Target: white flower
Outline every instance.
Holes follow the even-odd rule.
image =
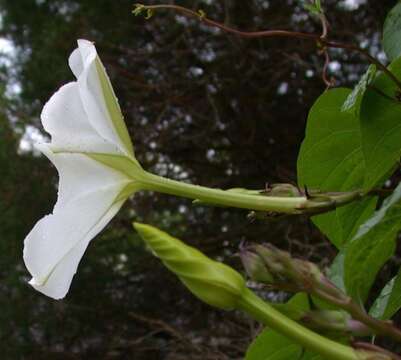
[[[50,99],[44,107],[41,116],[43,127],[51,136],[51,143],[36,145],[57,168],[59,175],[59,183],[58,198],[52,214],[46,216],[40,220],[26,237],[24,245],[24,261],[32,277],[30,283],[36,290],[56,299],[62,298],[66,295],[81,258],[90,241],[103,229],[120,208],[129,195],[137,189],[143,171],[135,158],[133,148],[120,109],[109,80],[92,43],[85,40],[78,40],[78,46],[69,57],[69,64],[77,80],[61,87]]]

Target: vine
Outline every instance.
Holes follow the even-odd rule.
[[[269,326],[249,348],[246,360],[260,360],[257,348],[263,342],[269,343],[271,350],[263,354],[263,359],[270,359],[274,350],[280,351],[281,336],[287,337],[299,346],[284,359],[292,359],[296,352],[303,359],[311,359],[313,352],[320,355],[315,359],[400,359],[399,355],[371,343],[360,341],[358,337],[372,336],[372,343],[376,336],[391,338],[401,344],[401,330],[389,320],[401,307],[401,273],[388,284],[369,311],[365,309],[369,292],[379,270],[394,254],[397,235],[401,228],[401,185],[392,190],[381,188],[397,166],[401,153],[401,140],[399,95],[401,91],[401,46],[393,45],[401,41],[398,35],[401,29],[401,4],[397,5],[389,14],[384,27],[383,47],[392,63],[387,67],[367,51],[356,45],[332,40],[329,33],[330,26],[320,0],[315,0],[304,4],[310,15],[318,18],[322,28],[321,34],[284,30],[243,31],[211,19],[203,10],[196,11],[173,4],[146,5],[136,4],[133,11],[134,15],[144,14],[148,19],[160,10],[170,10],[198,20],[203,24],[220,29],[225,33],[244,38],[276,38],[283,37],[313,41],[324,60],[322,78],[328,89],[316,101],[309,113],[305,139],[301,147],[298,160],[298,186],[279,184],[264,191],[236,189],[225,192],[252,196],[277,196],[287,199],[306,198],[306,204],[297,207],[300,213],[308,213],[319,228],[338,249],[339,253],[330,270],[341,282],[339,287],[312,263],[300,260],[267,244],[241,247],[241,259],[249,278],[267,287],[297,294],[286,304],[275,309],[247,289],[237,294],[238,301],[230,305],[242,310]],[[194,263],[209,262],[196,257],[184,261],[179,249],[182,245],[174,240],[175,247],[164,253],[171,241],[168,235],[138,224],[136,228],[143,238],[171,271],[175,272],[189,289],[206,302],[213,289],[208,287],[214,280],[196,272]],[[354,89],[334,88],[334,81],[327,74],[330,61],[329,50],[335,48],[357,53],[364,57],[371,65]],[[202,203],[212,205],[225,205],[218,199],[197,199]],[[160,191],[159,186],[171,186],[155,178],[153,190]],[[189,188],[178,196],[191,196],[193,189]],[[324,338],[306,329],[323,331]],[[306,295],[310,305],[298,304]],[[275,211],[261,211],[270,216],[275,215]],[[386,198],[378,208],[378,198]],[[192,283],[202,281],[202,289]],[[279,209],[277,213],[287,212]]]

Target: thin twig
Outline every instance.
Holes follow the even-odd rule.
[[[323,68],[322,73],[322,78],[324,83],[326,84],[327,88],[328,89],[334,85],[334,81],[328,77],[328,67],[329,69],[330,58],[327,49],[324,49],[322,52],[325,59]]]
[[[197,12],[178,5],[148,5],[136,4],[135,6],[144,10],[171,9],[179,12],[189,17],[197,18],[204,23],[210,26],[218,28],[227,33],[230,33],[244,38],[279,37],[285,37],[302,39],[315,41],[320,47],[335,48],[339,48],[350,51],[356,52],[365,57],[370,63],[374,64],[390,78],[397,86],[401,91],[401,81],[385,66],[377,59],[371,55],[365,50],[354,44],[346,44],[334,41],[330,41],[323,36],[321,36],[326,34],[324,29],[322,35],[294,31],[280,30],[244,31],[239,30],[207,18],[203,12]]]
[[[327,90],[334,85],[335,81],[332,77],[331,80],[328,76],[328,72],[330,60],[330,57],[328,52],[327,47],[323,47],[320,52],[324,57],[324,64],[322,73],[322,77],[323,81],[326,85],[326,90]],[[328,36],[329,23],[324,13],[320,13],[319,16],[320,21],[322,26],[322,33],[320,37],[320,39],[324,41]]]
[[[374,318],[367,313],[353,301],[342,308],[347,311],[354,319],[358,320],[377,332],[377,334],[384,335],[389,337],[401,343],[401,330],[394,325],[392,321],[385,321]]]
[[[326,39],[328,35],[329,24],[327,19],[325,15],[325,14],[321,13],[323,14],[319,14],[319,18],[321,22],[322,26],[322,33],[320,37],[322,39]]]
[[[389,356],[394,360],[401,360],[401,357],[398,355],[373,344],[364,342],[353,342],[352,344],[355,348],[364,350],[382,353],[384,355]]]
[[[367,58],[368,61],[372,64],[376,65],[376,67],[383,71],[397,86],[400,90],[401,88],[401,81],[384,65],[377,59],[370,55],[369,52],[355,45],[351,44],[346,44],[337,42],[329,41],[325,41],[324,39],[323,44],[331,48],[340,48],[351,51],[357,52]]]

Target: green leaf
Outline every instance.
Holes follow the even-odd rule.
[[[356,300],[362,303],[366,301],[368,294],[378,272],[387,260],[394,254],[396,242],[396,237],[401,228],[401,184],[399,184],[393,194],[385,200],[381,208],[364,224],[360,228],[357,234],[348,245],[345,250],[344,271],[344,280],[347,292],[351,296]]]
[[[365,188],[369,189],[382,183],[393,171],[399,162],[401,154],[401,103],[395,99],[399,90],[394,83],[386,74],[382,73],[372,83],[372,89],[367,89],[361,104],[360,117],[362,140],[362,148],[366,165]],[[401,78],[401,58],[394,62],[388,67],[396,77]]]
[[[319,11],[316,7],[315,5],[309,4],[304,4],[303,7],[312,14],[318,14],[319,12]]]
[[[303,7],[312,14],[314,15],[318,15],[322,13],[321,1],[320,0],[316,0],[312,2],[309,1],[309,4],[308,1],[309,0],[304,0],[302,1],[301,2]]]
[[[300,186],[306,186],[311,189],[315,188],[325,191],[348,191],[361,188],[364,182],[365,166],[361,146],[361,138],[358,118],[346,112],[341,111],[342,106],[350,94],[350,89],[338,88],[326,92],[319,97],[311,109],[308,118],[305,138],[302,144],[297,164],[298,170],[298,182]],[[356,232],[358,227],[373,213],[376,201],[373,197],[337,209],[332,212],[314,217],[313,221],[330,240],[338,247],[347,242]]]
[[[388,282],[381,292],[377,299],[376,299],[369,312],[371,316],[385,320],[391,319],[391,318],[401,307],[401,268],[397,275]]]
[[[384,50],[387,56],[391,61],[397,59],[401,54],[401,3],[398,3],[388,14],[384,24],[383,35],[383,44]]]
[[[394,286],[394,282],[396,278],[394,277],[388,282],[382,290],[378,297],[375,300],[369,311],[370,315],[376,318],[382,318],[384,314],[386,308],[392,291]]]
[[[253,342],[248,349],[246,353],[245,360],[281,360],[298,359],[302,354],[302,348],[296,344],[292,343],[289,339],[269,329],[265,329]]]
[[[323,359],[320,355],[309,352],[308,352],[304,353],[304,354],[300,360],[323,360]]]
[[[328,274],[329,279],[340,289],[344,291],[345,291],[344,276],[344,255],[343,251],[341,251],[337,254],[336,258],[333,261],[329,269]]]
[[[368,86],[374,79],[376,75],[377,69],[375,65],[370,65],[365,74],[361,78],[359,82],[355,87],[342,106],[341,110],[349,113],[355,116],[359,116],[360,108],[363,97],[366,91]]]
[[[291,298],[287,303],[277,304],[272,305],[276,309],[288,317],[296,321],[300,320],[304,316],[306,311],[310,310],[310,305],[309,298],[307,294],[302,292],[303,293],[298,293]]]

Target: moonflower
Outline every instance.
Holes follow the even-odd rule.
[[[44,128],[51,136],[51,142],[38,144],[37,148],[48,157],[58,170],[59,176],[58,198],[52,213],[39,220],[24,240],[24,260],[27,268],[32,276],[30,283],[35,289],[50,297],[57,299],[63,298],[67,293],[79,263],[90,241],[102,230],[118,211],[124,202],[137,188],[143,171],[135,158],[133,148],[118,103],[107,75],[93,44],[85,40],[78,40],[78,48],[73,51],[69,59],[69,65],[77,80],[61,87],[50,99],[43,108],[41,119]]]
[[[69,59],[69,65],[77,80],[61,87],[44,106],[41,116],[43,127],[51,136],[51,142],[37,145],[38,149],[56,166],[59,174],[58,198],[52,213],[39,220],[24,241],[24,261],[32,277],[30,284],[37,290],[48,296],[58,299],[63,298],[67,293],[80,261],[89,243],[107,224],[118,211],[129,196],[139,190],[150,190],[195,199],[205,204],[212,204],[261,211],[297,214],[333,206],[333,201],[309,199],[305,196],[264,196],[258,191],[244,191],[243,189],[227,191],[199,186],[168,179],[146,172],[136,160],[133,147],[117,100],[108,77],[92,43],[85,40],[79,40],[77,49],[72,52]],[[337,199],[336,206],[350,202],[348,194],[342,203]]]

